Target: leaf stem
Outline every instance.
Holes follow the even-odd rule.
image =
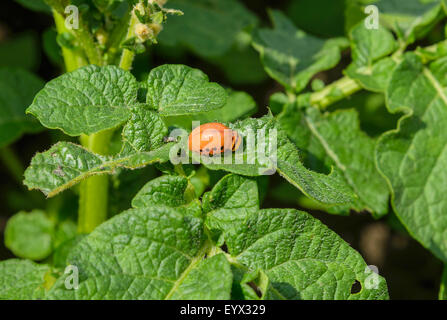
[[[131,69],[135,54],[134,52],[124,48],[122,52],[119,64],[119,67],[127,71]],[[135,32],[134,32],[136,24],[138,23],[138,19],[134,12],[135,8],[131,11],[131,17],[130,19],[128,28],[125,39],[122,41],[125,41],[135,36]]]
[[[317,106],[321,108],[325,108],[330,105],[343,99],[361,90],[363,88],[356,81],[348,77],[344,77],[340,79],[327,86],[322,90],[311,94],[310,99],[310,103]]]
[[[330,84],[320,91],[310,94],[310,104],[323,109],[363,89],[358,82],[346,76]],[[414,53],[419,54],[418,50],[432,53],[433,54],[438,54],[445,55],[447,51],[447,39],[427,47],[419,48]],[[394,60],[398,62],[405,53],[404,49],[400,48],[390,57]],[[297,96],[300,97],[305,94]]]

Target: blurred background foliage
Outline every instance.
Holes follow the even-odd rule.
[[[212,80],[236,91],[244,91],[250,94],[257,106],[256,116],[265,115],[268,104],[275,113],[275,105],[269,99],[272,94],[283,91],[281,86],[267,76],[260,62],[259,55],[251,45],[251,31],[255,26],[270,27],[271,23],[267,13],[268,8],[281,10],[293,21],[296,27],[319,38],[346,37],[346,31],[365,16],[347,0],[228,0],[225,8],[220,8],[231,19],[221,19],[215,12],[194,8],[194,1],[170,0],[168,6],[180,9],[186,14],[182,17],[171,17],[160,35],[159,43],[137,57],[132,72],[140,80],[145,78],[151,68],[164,63],[181,63],[203,70]],[[265,197],[263,207],[288,207],[303,208],[321,220],[359,251],[368,263],[378,266],[380,274],[387,278],[391,299],[437,299],[442,264],[407,234],[392,213],[379,220],[374,220],[369,214],[352,212],[350,217],[336,216],[319,211],[317,207],[301,196],[296,188],[276,177],[261,180]],[[45,150],[56,141],[73,139],[55,130],[47,131],[37,125],[38,129],[27,127],[18,133],[13,143],[0,145],[1,166],[0,199],[0,261],[14,256],[4,245],[4,228],[9,217],[20,211],[29,211],[36,208],[45,210],[56,223],[63,224],[67,233],[73,232],[69,222],[75,219],[77,208],[76,188],[48,200],[37,191],[27,191],[21,181],[22,172],[36,152]],[[63,72],[62,61],[52,17],[41,0],[8,0],[0,2],[0,67],[18,67],[39,76],[41,82],[50,80]],[[330,110],[354,108],[360,113],[361,127],[370,137],[377,137],[380,133],[396,127],[398,115],[389,115],[383,107],[384,99],[381,94],[361,92],[330,107]],[[113,177],[110,186],[110,216],[129,207],[129,199],[150,179],[161,173],[152,167],[139,170],[119,173]],[[318,86],[320,81],[326,84],[342,76],[342,71],[350,62],[349,53],[344,52],[342,61],[335,69],[317,74],[312,85]],[[222,175],[217,172],[195,176],[197,187],[211,185]],[[425,39],[436,40],[443,36],[443,30],[435,29]],[[30,97],[24,96],[22,103],[31,102],[32,96],[30,92]],[[211,24],[214,28],[202,28]]]

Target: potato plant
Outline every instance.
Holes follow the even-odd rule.
[[[446,169],[447,119],[447,45],[444,32],[447,10],[447,1],[346,0],[345,36],[320,38],[298,28],[285,11],[266,9],[272,24],[266,25],[238,0],[16,0],[26,7],[53,15],[55,24],[54,41],[43,42],[50,59],[65,71],[47,83],[12,62],[0,70],[0,144],[6,166],[29,190],[38,189],[49,199],[34,210],[22,210],[8,220],[3,241],[17,258],[0,261],[0,299],[338,299],[389,299],[386,279],[372,271],[359,252],[311,214],[316,209],[348,219],[353,211],[381,219],[393,213],[410,235],[440,260],[447,263],[447,173]],[[136,66],[147,53],[158,49],[160,55],[190,54],[215,66],[235,86],[241,83],[258,84],[270,76],[281,89],[271,94],[267,108],[258,108],[250,94],[212,81],[216,76],[185,64],[155,64],[143,70]],[[218,157],[201,156],[187,147],[187,137],[197,123],[221,122],[243,138],[242,146],[228,155],[229,163]],[[24,134],[36,134],[46,128],[59,133],[51,146],[36,153],[23,173],[16,165],[10,146]],[[301,198],[300,207],[286,209],[264,206],[264,199],[275,191],[268,185],[274,174],[282,179],[281,185],[296,190],[291,196]],[[363,119],[350,99],[360,93],[371,94],[384,103]],[[364,7],[374,4],[380,18],[375,26]],[[439,299],[447,298],[445,274],[440,285]],[[249,139],[249,132],[266,133],[265,139]],[[76,198],[75,215],[63,214]],[[336,81],[323,81],[329,73],[337,74]]]

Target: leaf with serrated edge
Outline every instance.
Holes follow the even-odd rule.
[[[320,170],[335,166],[352,192],[359,196],[350,205],[328,208],[330,212],[336,213],[349,214],[350,208],[359,211],[368,210],[377,218],[387,213],[389,193],[386,182],[376,169],[374,151],[376,142],[361,130],[357,112],[353,110],[347,110],[337,111],[330,114],[322,114],[316,109],[311,107],[306,109],[298,108],[294,105],[286,105],[283,112],[278,117],[279,123],[291,139],[301,150],[305,150],[306,163],[311,169]]]
[[[131,109],[132,114],[129,120],[124,127],[122,133],[124,142],[132,149],[132,152],[144,152],[153,150],[159,147],[163,144],[163,138],[168,134],[168,129],[159,115],[153,110],[144,105],[139,105]]]
[[[230,263],[229,263],[224,254],[219,254],[201,261],[185,278],[170,297],[173,300],[194,300],[198,299],[205,300],[226,300],[230,299],[230,295],[233,275],[232,275]]]
[[[30,165],[26,170],[24,183],[30,189],[39,189],[49,197],[53,196],[92,175],[111,174],[117,166],[132,169],[142,167],[157,162],[165,162],[169,160],[169,152],[173,144],[167,144],[157,149],[147,152],[143,152],[113,157],[106,157],[95,154],[78,145],[66,142],[60,142],[45,152],[36,154],[33,158]]]
[[[153,179],[143,186],[137,194],[132,200],[132,207],[136,208],[140,208],[154,206],[168,206],[168,207],[185,209],[187,213],[193,216],[200,217],[202,213],[201,204],[199,200],[190,196],[188,193],[190,184],[187,178],[180,176],[165,175],[160,177]]]
[[[391,79],[387,92],[387,106],[391,112],[405,111],[407,115],[400,119],[397,129],[384,134],[379,140],[376,151],[376,156],[379,170],[384,174],[392,190],[392,204],[398,217],[406,227],[411,235],[443,261],[447,262],[447,217],[445,213],[447,209],[447,203],[445,195],[447,191],[445,183],[447,176],[445,168],[447,164],[447,133],[444,126],[447,121],[447,97],[445,91],[446,83],[447,57],[434,62],[428,67],[424,67],[420,58],[412,53],[407,53],[401,63],[396,69]]]
[[[200,121],[201,124],[211,122],[229,122],[244,118],[256,112],[256,103],[250,95],[244,92],[227,90],[229,95],[225,105],[222,108],[208,112],[185,116],[164,117],[163,119],[168,126],[179,126],[187,129],[191,129],[193,121]]]
[[[69,257],[69,263],[78,267],[80,279],[79,290],[66,290],[64,284],[64,278],[60,278],[48,295],[48,299],[173,299],[177,298],[188,299],[227,299],[230,295],[232,278],[228,263],[223,255],[214,258],[204,260],[205,254],[209,248],[203,232],[202,220],[184,214],[183,210],[165,207],[131,209],[111,219],[100,226],[78,244]],[[201,282],[195,281],[200,276]]]
[[[230,261],[243,266],[248,270],[263,270],[268,277],[272,287],[269,299],[388,299],[386,280],[380,276],[373,274],[357,251],[353,249],[335,233],[307,213],[291,209],[264,209],[250,215],[249,219],[238,227],[227,230],[222,230],[230,257]],[[355,294],[351,294],[351,287],[357,279],[362,287],[361,291]]]
[[[341,50],[347,47],[349,44],[347,40],[343,38],[336,38],[326,41],[307,34],[295,27],[293,23],[289,20],[279,11],[273,10],[269,12],[274,25],[274,29],[260,29],[255,32],[253,38],[253,45],[260,54],[265,69],[268,74],[287,88],[298,92],[304,89],[312,77],[319,72],[335,67],[341,58]]]
[[[207,215],[206,225],[211,229],[223,228],[224,224],[228,229],[234,224],[240,223],[246,219],[250,212],[259,210],[259,196],[257,183],[255,179],[241,176],[233,174],[229,174],[222,178],[213,188],[210,192],[205,193],[202,199],[203,210]]]
[[[138,193],[132,200],[132,205],[134,208],[149,207],[152,205],[166,205],[170,207],[176,207],[181,206],[187,203],[184,194],[188,184],[188,179],[180,176],[173,176],[165,175],[149,181]]]
[[[394,31],[405,43],[410,44],[426,35],[433,27],[437,23],[445,16],[443,12],[442,4],[442,0],[431,0],[427,1],[421,0],[406,0],[403,6],[401,0],[381,0],[374,3],[378,8],[380,13],[380,20],[385,23],[385,25]]]
[[[351,48],[353,61],[349,67],[344,72],[351,78],[358,81],[365,89],[382,93],[385,89],[396,63],[392,58],[381,59],[392,53],[397,49],[397,43],[394,38],[392,33],[382,26],[379,26],[379,29],[367,29],[363,21],[352,29],[350,33]]]
[[[213,170],[223,170],[245,176],[257,176],[264,175],[266,172],[271,174],[272,169],[275,169],[275,164],[274,153],[272,156],[270,148],[274,142],[270,135],[277,128],[277,137],[276,168],[279,174],[296,187],[308,196],[320,202],[332,205],[352,202],[354,196],[345,182],[343,182],[337,174],[324,175],[307,169],[302,164],[298,150],[294,144],[289,140],[285,132],[277,126],[275,118],[269,115],[260,118],[256,119],[252,118],[229,124],[230,128],[238,132],[242,137],[245,137],[250,130],[256,135],[261,132],[265,132],[265,147],[263,156],[258,154],[258,147],[257,143],[263,139],[256,139],[253,148],[247,148],[247,143],[244,138],[244,144],[236,152],[231,155],[231,164],[225,164],[225,156],[219,157],[199,157],[196,153],[192,153],[192,157],[198,161],[202,161],[205,166]],[[237,158],[242,159],[244,163],[236,162]],[[247,159],[252,159],[253,163],[249,163]]]
[[[185,115],[189,114],[200,113],[218,109],[225,105],[227,97],[226,91],[217,83],[209,82],[208,78],[202,71],[182,65],[163,65],[151,70],[146,83],[147,87],[147,104],[154,108],[156,108],[160,115],[165,116]]]
[[[60,129],[70,136],[77,136],[83,134],[90,134],[116,127],[127,121],[130,116],[130,107],[137,103],[137,97],[138,83],[131,73],[114,66],[99,67],[94,65],[90,65],[61,76],[47,83],[44,88],[37,95],[27,112],[35,115],[44,126],[53,129]]]

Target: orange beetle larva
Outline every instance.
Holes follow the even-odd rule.
[[[220,123],[209,123],[198,126],[194,129],[189,136],[189,150],[202,154],[211,155],[223,153],[227,151],[236,151],[239,147],[241,143],[241,137],[237,132]]]

